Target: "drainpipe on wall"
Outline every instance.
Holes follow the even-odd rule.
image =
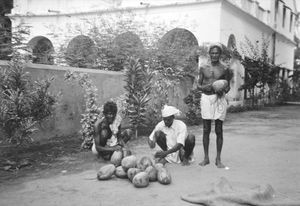
[[[276,45],[276,32],[274,31],[272,35],[272,41],[273,45],[272,52],[272,63],[275,64],[275,59]]]

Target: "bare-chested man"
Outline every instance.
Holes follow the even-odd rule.
[[[218,168],[225,168],[221,161],[221,152],[223,144],[223,122],[226,116],[227,102],[225,98],[225,94],[230,90],[229,83],[229,70],[225,66],[221,64],[220,59],[222,52],[222,47],[216,44],[210,47],[209,50],[210,62],[204,65],[200,66],[199,74],[198,89],[202,90],[201,103],[201,113],[203,121],[203,138],[204,156],[204,160],[198,164],[204,166],[210,163],[209,156],[209,137],[211,130],[211,124],[212,120],[215,120],[215,132],[217,137],[216,141],[217,147],[217,153],[215,163]],[[216,93],[212,87],[212,83],[219,79],[224,79],[228,81],[228,87],[224,91]]]
[[[95,126],[94,142],[92,148],[92,152],[99,157],[100,155],[104,160],[109,160],[114,151],[122,150],[125,145],[125,143],[129,141],[133,132],[129,129],[121,131],[121,121],[122,121],[121,117],[117,115],[118,108],[116,102],[109,101],[105,103],[103,109],[103,113],[104,117],[96,121]]]

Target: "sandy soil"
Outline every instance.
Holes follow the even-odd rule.
[[[88,152],[74,153],[60,156],[48,167],[44,168],[40,167],[23,174],[16,179],[8,178],[0,184],[0,206],[28,205],[33,206],[64,205],[69,206],[82,205],[105,206],[116,205],[129,206],[133,205],[146,206],[164,206],[168,205],[177,206],[194,205],[180,200],[180,195],[204,191],[220,178],[224,177],[233,182],[248,185],[259,185],[270,184],[277,193],[284,195],[295,201],[300,201],[300,110],[300,106],[284,106],[280,107],[270,107],[261,111],[257,111],[229,114],[224,126],[224,143],[222,157],[223,162],[229,169],[218,169],[214,164],[215,152],[215,135],[213,129],[210,144],[210,152],[211,164],[204,167],[197,165],[203,159],[202,140],[202,126],[188,128],[196,135],[195,162],[189,166],[173,165],[166,165],[172,174],[172,183],[168,185],[162,185],[157,182],[152,183],[146,188],[136,188],[127,180],[115,178],[107,181],[96,181],[96,172],[105,162],[97,160]],[[137,156],[153,154],[146,144],[145,138],[131,143],[131,148]]]

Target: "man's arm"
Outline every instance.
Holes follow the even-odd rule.
[[[180,143],[176,143],[176,145],[170,149],[166,151],[167,153],[167,155],[172,153],[176,152],[182,148],[184,146]]]
[[[212,88],[212,84],[209,84],[203,85],[204,76],[203,69],[204,71],[204,67],[200,67],[199,76],[198,80],[197,89],[198,89],[203,92],[207,92],[209,93],[213,91]]]
[[[153,149],[154,148],[156,144],[156,140],[152,140],[148,139],[148,144],[151,149]]]
[[[120,150],[122,147],[120,145],[112,146],[113,147],[109,146],[101,146],[101,136],[102,138],[101,133],[101,128],[98,128],[102,125],[100,125],[101,121],[97,121],[95,124],[95,131],[94,138],[96,150],[99,152],[112,151]]]
[[[232,77],[233,73],[232,74],[232,70],[229,69],[231,68],[227,68],[226,70],[225,79],[227,80],[228,84],[227,88],[225,89],[225,93],[228,93],[230,90],[230,81]]]
[[[148,139],[148,144],[151,149],[153,149],[156,145],[156,140],[155,133],[157,130],[157,126],[156,126],[150,135]]]
[[[122,148],[123,147],[119,145],[111,146],[101,146],[100,143],[100,136],[97,138],[95,138],[95,146],[97,151],[99,152],[114,151],[121,150]]]
[[[118,144],[122,146],[123,148],[125,145],[125,143],[121,136],[121,123],[118,128],[118,131],[116,135],[118,140]]]
[[[168,155],[172,153],[176,152],[182,148],[180,147],[182,147],[184,146],[180,143],[176,143],[172,148],[166,151],[159,151],[155,153],[154,157],[157,158],[164,158]]]

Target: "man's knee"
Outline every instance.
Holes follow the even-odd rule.
[[[208,135],[211,131],[211,121],[209,120],[203,120],[203,131],[204,133],[208,133]]]
[[[192,152],[195,146],[195,135],[191,134],[189,134],[186,139],[185,142],[184,150],[189,154]]]
[[[187,136],[186,143],[186,144],[191,145],[195,145],[195,135],[194,134],[190,134]]]
[[[125,143],[129,141],[133,135],[133,130],[131,129],[125,129],[122,133],[122,138]]]
[[[165,133],[164,133],[161,131],[157,131],[154,133],[155,139],[156,137],[156,142],[160,147],[161,149],[165,151],[167,150],[166,137]]]
[[[211,131],[211,127],[206,126],[208,127],[204,126],[203,128],[203,132],[209,134]]]
[[[166,136],[162,131],[156,131],[154,134],[155,137],[157,141],[161,141],[165,140]]]

